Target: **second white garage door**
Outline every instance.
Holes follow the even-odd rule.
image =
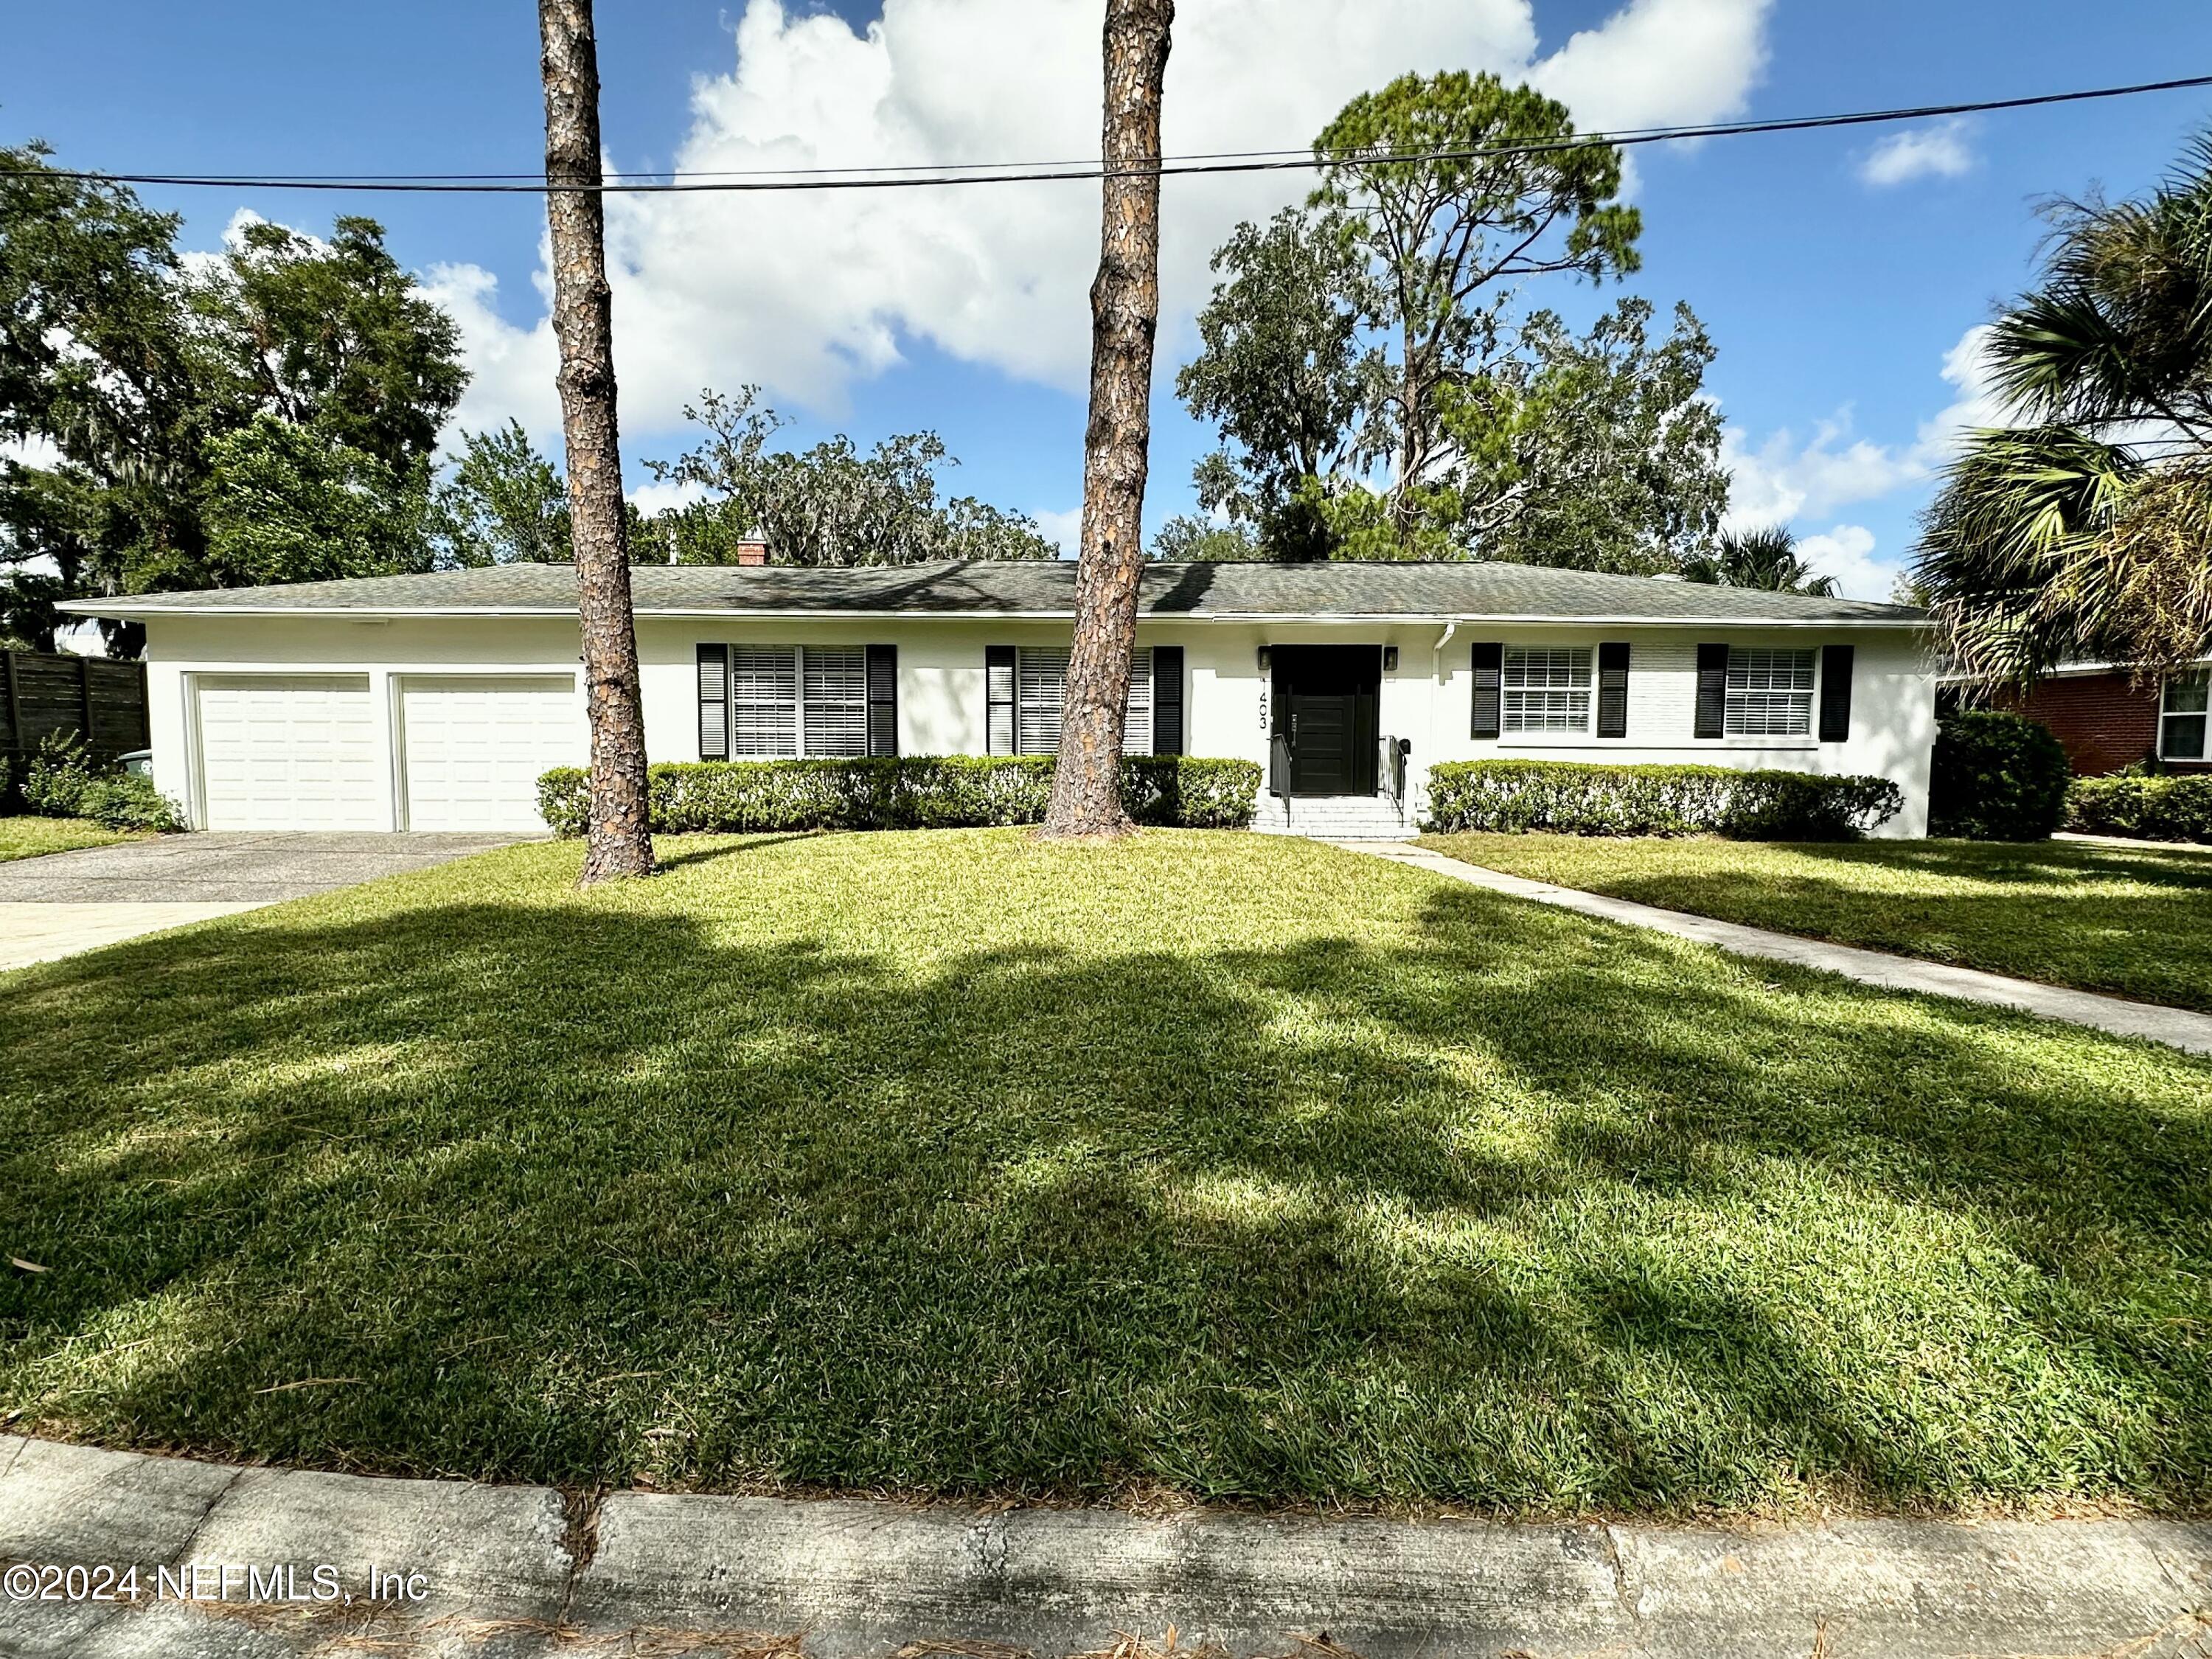
[[[386,794],[367,675],[202,675],[196,686],[205,825],[215,830],[375,830],[386,828]]]
[[[407,828],[415,830],[532,830],[544,828],[538,806],[538,778],[550,767],[586,763],[586,743],[574,678],[567,676],[407,677],[401,680],[400,704]]]

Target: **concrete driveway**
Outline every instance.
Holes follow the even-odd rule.
[[[0,969],[48,960],[150,933],[434,865],[530,837],[509,834],[293,834],[205,833],[167,836],[0,863]]]

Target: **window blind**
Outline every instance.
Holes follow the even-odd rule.
[[[730,753],[732,758],[795,757],[799,752],[797,655],[793,647],[738,645],[731,647],[730,692]]]
[[[866,647],[802,647],[804,753],[815,757],[859,757],[868,753],[867,712],[868,705]]]
[[[1724,730],[1729,735],[1801,736],[1810,732],[1814,682],[1813,651],[1731,647],[1728,656]]]
[[[1591,694],[1590,653],[1586,649],[1565,647],[1510,648],[1504,653],[1503,669],[1503,729],[1506,732],[1582,732],[1589,730]]]
[[[1070,654],[1069,650],[1023,647],[1018,650],[1018,753],[1055,755],[1060,733]]]

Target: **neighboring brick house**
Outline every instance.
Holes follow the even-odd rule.
[[[2002,695],[1996,706],[2015,709],[2047,726],[2061,741],[2077,775],[2108,775],[2154,757],[2172,772],[2212,773],[2207,733],[2208,675],[2205,668],[2170,678],[2162,684],[2132,684],[2129,672],[2103,665],[2085,665],[2060,671],[2041,681],[2029,693]]]

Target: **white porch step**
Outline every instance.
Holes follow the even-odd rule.
[[[1331,840],[1411,840],[1416,833],[1387,798],[1377,796],[1284,797],[1261,792],[1253,827],[1257,831]]]

